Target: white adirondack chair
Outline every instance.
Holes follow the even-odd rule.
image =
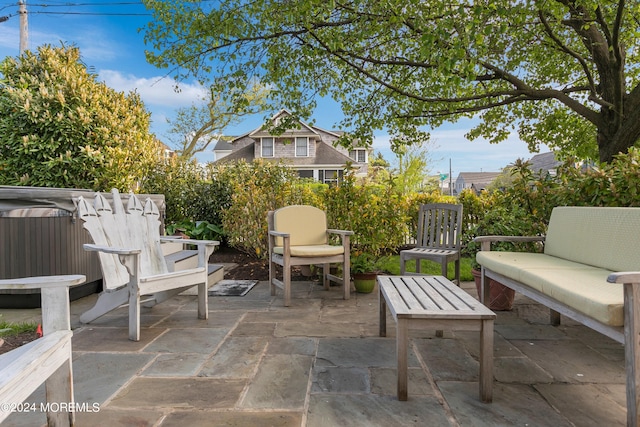
[[[69,287],[83,283],[86,277],[82,275],[69,275],[67,276],[45,276],[26,278],[0,280],[0,289],[41,289],[43,337],[8,352],[0,356],[0,410],[0,425],[11,413],[11,409],[24,402],[41,384],[45,383],[47,403],[74,403],[73,388],[72,358],[69,295]],[[72,426],[74,422],[74,411],[53,411],[58,406],[50,405],[51,411],[47,413],[47,422],[49,426]]]
[[[116,308],[128,303],[129,307],[129,339],[137,342],[140,338],[140,309],[141,303],[149,307],[161,302],[195,285],[198,285],[198,318],[208,319],[208,310],[207,261],[219,242],[184,239],[180,243],[196,245],[198,249],[198,267],[177,271],[170,271],[161,250],[161,241],[175,241],[175,238],[161,237],[160,232],[161,225],[158,208],[150,199],[145,200],[144,207],[135,195],[131,194],[125,211],[118,191],[113,189],[113,210],[103,195],[99,193],[95,196],[93,205],[80,196],[76,201],[79,216],[84,222],[84,228],[89,231],[94,243],[84,245],[85,250],[98,252],[103,274],[103,290],[94,307],[81,315],[80,322],[88,323]],[[150,296],[143,301],[141,296]]]

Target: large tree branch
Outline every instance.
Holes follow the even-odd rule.
[[[578,61],[582,68],[589,83],[591,95],[592,97],[597,98],[596,85],[587,63],[585,59],[575,51],[571,49],[567,46],[558,38],[549,24],[542,10],[539,10],[538,13],[540,20],[547,34],[556,45],[563,51]]]

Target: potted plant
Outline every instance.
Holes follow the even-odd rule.
[[[351,269],[350,269],[356,291],[360,293],[370,293],[374,290],[377,276],[379,272],[377,269],[377,263],[374,257],[368,253],[362,253],[351,258]]]

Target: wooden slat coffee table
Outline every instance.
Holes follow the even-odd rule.
[[[480,399],[484,402],[492,402],[493,364],[493,323],[496,315],[486,307],[463,290],[442,276],[378,276],[379,296],[380,336],[386,336],[386,311],[387,307],[396,321],[397,369],[397,389],[398,399],[402,401],[408,399],[407,367],[409,330],[419,327],[427,327],[438,330],[480,331]]]

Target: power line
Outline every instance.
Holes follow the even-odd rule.
[[[50,4],[36,4],[30,3],[31,7],[68,7],[74,6],[72,7],[79,6],[108,6],[131,5],[141,5],[144,3],[140,1],[135,2],[120,2],[98,3],[72,3]]]
[[[92,12],[58,12],[36,11],[31,11],[27,13],[31,15],[36,14],[61,15],[82,15],[103,16],[152,16],[152,13],[124,13]]]

